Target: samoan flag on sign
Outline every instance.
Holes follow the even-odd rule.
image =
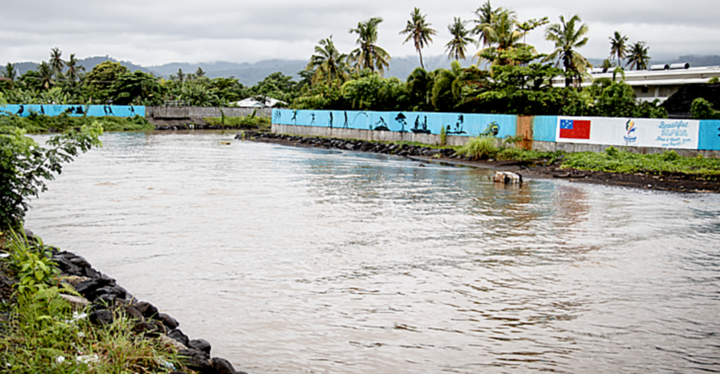
[[[559,138],[564,139],[582,139],[589,140],[590,136],[591,120],[573,120],[561,119],[560,122],[560,129]]]

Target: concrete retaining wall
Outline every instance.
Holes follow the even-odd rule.
[[[272,112],[271,108],[261,108],[257,109],[249,108],[229,108],[207,107],[186,107],[156,106],[152,107],[148,106],[145,112],[147,118],[164,119],[204,118],[213,117],[221,117],[221,110],[228,117],[237,117],[250,115],[256,110],[256,116],[265,117],[270,117]]]

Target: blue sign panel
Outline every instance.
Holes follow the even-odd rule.
[[[63,114],[70,116],[79,117],[86,115],[92,117],[110,116],[119,117],[133,117],[137,115],[145,117],[145,106],[130,106],[108,105],[62,105],[28,104],[14,104],[0,107],[0,115],[14,114],[23,117],[27,117],[33,113],[39,115],[57,116]]]
[[[273,123],[285,125],[311,126],[333,128],[355,129],[379,131],[402,132],[439,135],[443,127],[447,135],[462,136],[469,136],[488,135],[502,138],[515,135],[517,128],[517,117],[513,115],[499,115],[451,113],[405,112],[340,111],[305,110],[273,109]]]
[[[700,120],[699,136],[698,149],[701,150],[720,150],[720,120]]]
[[[533,140],[537,141],[554,142],[556,141],[556,137],[558,120],[556,116],[534,116],[532,124]]]

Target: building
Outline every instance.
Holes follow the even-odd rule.
[[[720,77],[720,66],[702,67],[691,68],[688,64],[674,64],[672,65],[653,65],[650,70],[629,70],[625,71],[625,77],[624,81],[633,88],[638,99],[642,101],[653,101],[657,99],[661,102],[663,102],[675,93],[683,86],[693,84],[702,84],[707,83],[712,77]],[[600,78],[607,78],[612,79],[613,75],[612,71],[602,72],[602,69],[592,69],[590,76],[586,78],[582,85],[584,87],[591,85],[593,80]],[[557,77],[553,79],[553,85],[558,86],[564,85],[564,77]],[[623,78],[618,75],[615,79],[619,80]]]
[[[236,103],[237,106],[243,108],[269,108],[281,106],[287,106],[287,103],[273,98],[267,97],[265,104],[253,98],[247,98],[240,101]]]

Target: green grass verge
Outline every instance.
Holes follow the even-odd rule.
[[[638,173],[659,174],[665,172],[715,176],[720,175],[720,159],[696,157],[682,157],[672,150],[657,154],[638,154],[619,150],[613,147],[609,147],[603,152],[586,152],[567,154],[562,166],[564,168],[571,168],[619,173]]]
[[[74,293],[74,290],[60,286],[56,275],[58,270],[42,272],[48,261],[42,244],[29,246],[21,240],[14,239],[4,245],[10,256],[0,262],[1,270],[7,273],[14,273],[20,280],[20,285],[32,282],[32,287],[18,287],[15,292],[16,301],[0,304],[0,310],[10,316],[0,323],[0,372],[21,373],[171,373],[173,367],[183,370],[175,353],[157,340],[143,338],[131,333],[132,320],[118,316],[112,324],[101,326],[92,325],[88,319],[89,309],[74,311],[72,306],[60,297],[60,293]],[[36,278],[35,271],[40,271],[40,276]]]
[[[240,127],[249,128],[255,128],[261,130],[270,130],[271,126],[271,119],[268,117],[260,117],[249,115],[250,116],[234,117],[215,117],[203,118],[204,121],[213,126],[222,126],[240,128]]]
[[[34,115],[34,114],[27,117],[21,117],[13,115],[0,115],[0,129],[5,130],[13,128],[21,128],[30,133],[57,132],[65,131],[69,129],[80,128],[84,125],[90,125],[94,122],[99,122],[105,131],[151,131],[155,129],[153,125],[143,117],[139,116],[131,117],[73,117],[62,114],[58,116]]]

